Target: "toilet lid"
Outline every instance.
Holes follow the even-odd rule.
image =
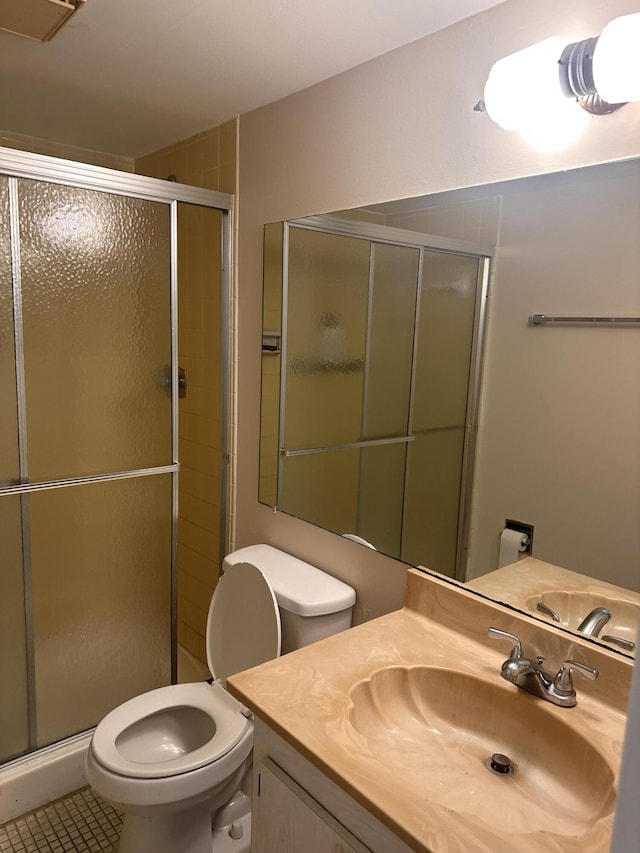
[[[241,562],[231,567],[218,581],[209,609],[206,638],[207,661],[213,676],[225,680],[229,676],[278,657],[281,650],[281,629],[280,616],[274,592],[262,572],[249,562]]]

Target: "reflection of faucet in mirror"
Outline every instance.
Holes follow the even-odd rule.
[[[598,637],[605,624],[611,620],[612,616],[611,612],[606,607],[594,607],[580,623],[577,628],[578,631],[589,636]]]
[[[472,585],[497,570],[498,538],[506,518],[520,518],[536,526],[535,564],[563,566],[573,572],[572,594],[601,580],[610,586],[607,598],[626,599],[598,638],[628,652],[637,628],[636,600],[640,582],[637,570],[640,467],[636,438],[640,427],[640,407],[628,389],[640,388],[639,294],[635,271],[640,267],[640,244],[636,235],[640,204],[640,161],[628,161],[388,203],[268,227],[265,231],[265,329],[282,329],[290,353],[264,359],[262,446],[264,481],[277,484],[270,493],[261,483],[260,500],[334,532],[351,531],[390,555]],[[320,329],[317,318],[339,313],[345,357],[358,366],[350,373],[305,376],[290,369]],[[472,331],[456,349],[446,349],[462,303],[468,305]],[[545,602],[573,632],[597,602],[565,610]],[[476,589],[546,620],[550,615],[509,596],[507,580],[499,592]],[[464,256],[476,262],[475,286],[446,263]],[[570,329],[559,324],[528,325],[529,316],[577,318]],[[483,288],[486,266],[476,264],[478,254],[493,257],[490,287]],[[295,243],[285,271],[282,236],[287,227]],[[425,368],[415,356],[423,345],[431,349]],[[409,381],[397,381],[408,362]],[[537,585],[537,601],[547,587]],[[596,316],[608,322],[586,322]],[[602,229],[603,210],[609,227]]]
[[[471,588],[487,596],[504,602],[530,613],[540,614],[555,625],[608,644],[616,650],[628,653],[635,651],[640,618],[640,594],[565,569],[533,558],[527,558],[476,579],[468,584]],[[601,633],[605,624],[608,634]]]
[[[536,603],[536,609],[541,612],[547,614],[554,622],[560,623],[561,621],[560,617],[557,612],[541,601]]]

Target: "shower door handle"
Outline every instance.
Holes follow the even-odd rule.
[[[186,371],[183,367],[178,367],[178,398],[185,398],[187,395],[187,378]]]
[[[178,398],[185,398],[187,395],[187,378],[186,371],[183,367],[178,367]],[[170,366],[166,366],[163,371],[161,385],[163,389],[168,396],[171,396],[172,386],[172,372]]]

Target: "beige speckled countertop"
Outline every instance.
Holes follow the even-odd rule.
[[[568,853],[606,853],[609,849],[615,803],[602,780],[602,768],[617,778],[625,723],[625,712],[632,666],[628,659],[451,585],[417,570],[409,570],[404,608],[230,678],[228,689],[302,754],[392,830],[413,849],[422,853],[507,853],[513,851]],[[533,708],[528,703],[542,703],[547,714],[576,731],[571,761],[576,762],[578,785],[595,786],[563,794],[562,785],[550,792],[546,807],[512,791],[504,800],[504,778],[456,772],[430,752],[403,748],[390,742],[378,749],[352,726],[350,692],[353,686],[383,667],[431,666],[451,669],[487,680],[493,690],[505,691],[515,720],[528,720]],[[486,634],[491,624],[522,638],[525,654],[546,656],[551,670],[565,658],[575,658],[601,670],[595,683],[576,678],[578,707],[562,710],[500,679],[500,665],[509,652],[508,643],[491,641]],[[584,801],[593,789],[597,813],[584,817]],[[594,745],[597,762],[587,762],[583,736]],[[525,737],[541,737],[532,728]],[[517,775],[510,782],[519,784]]]

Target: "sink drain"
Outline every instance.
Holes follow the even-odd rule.
[[[508,756],[499,753],[495,753],[487,758],[484,765],[492,772],[498,775],[514,775],[517,771],[517,767]]]

